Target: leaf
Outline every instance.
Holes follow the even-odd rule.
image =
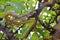
[[[33,33],[33,34],[30,40],[38,40],[38,37],[36,33]]]
[[[22,34],[15,34],[14,36],[18,38],[21,38],[22,36]]]
[[[43,30],[39,28],[37,30],[42,36],[43,34]]]
[[[0,17],[4,17],[5,13],[4,12],[0,12]]]
[[[15,3],[11,3],[11,5],[12,7],[20,10],[24,10],[25,8],[23,4],[24,3],[20,3],[16,2]]]
[[[0,33],[0,39],[2,37],[2,33]]]
[[[45,38],[49,38],[49,31],[46,30],[45,29],[43,34]]]

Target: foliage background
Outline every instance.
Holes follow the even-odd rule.
[[[15,11],[18,15],[23,15],[23,14],[26,14],[28,12],[33,10],[35,10],[35,6],[36,6],[37,0],[0,0],[0,18],[3,18],[7,11],[8,12],[8,11]],[[39,24],[38,22],[36,26],[37,29],[34,29],[31,31],[28,37],[27,40],[44,40],[44,38],[48,38],[49,39],[50,38],[50,34],[49,34],[50,32],[47,30],[44,29],[44,27]],[[56,15],[56,13],[54,12],[55,11],[49,10],[49,7],[45,7],[39,16],[40,19],[43,20],[45,23],[49,23],[49,21],[50,19],[53,19],[54,15]],[[30,28],[30,26],[32,26],[33,22],[25,24],[22,28],[20,28],[16,34],[13,35],[18,38],[22,38],[26,34],[27,30]],[[13,25],[13,24],[9,25],[10,31],[12,31],[15,32],[19,28],[20,25]],[[6,37],[6,34],[3,33],[2,31],[0,31],[0,38],[1,40],[5,40],[7,37]],[[6,20],[3,19],[2,21],[0,22],[1,24],[5,24]],[[55,21],[51,25],[53,27],[54,25],[56,25],[56,22]],[[59,7],[59,5],[57,4],[54,5],[55,8]],[[49,1],[52,1],[52,0],[49,0]],[[4,35],[3,34],[4,34]]]

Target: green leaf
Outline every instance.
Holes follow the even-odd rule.
[[[22,37],[22,34],[14,34],[15,37],[20,38]]]
[[[42,36],[43,34],[43,30],[39,28],[37,28],[37,30]]]
[[[12,7],[20,10],[24,10],[25,8],[23,3],[14,2],[16,3],[11,3],[11,5]]]
[[[31,36],[31,40],[38,40],[38,37],[36,33],[33,33],[32,38]]]
[[[3,34],[1,32],[0,34],[0,38],[1,38]]]
[[[46,30],[45,29],[43,34],[45,38],[49,38],[50,33],[49,35],[49,31]]]
[[[0,17],[4,17],[5,15],[5,13],[4,12],[0,12]]]

